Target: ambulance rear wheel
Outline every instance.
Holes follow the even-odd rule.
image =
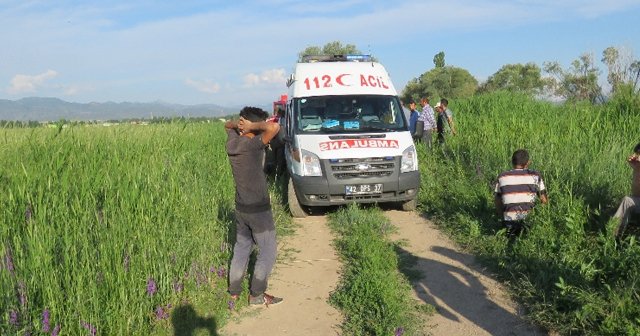
[[[288,187],[287,199],[289,208],[291,215],[295,218],[303,218],[307,216],[307,213],[301,204],[300,204],[291,178],[289,178]]]

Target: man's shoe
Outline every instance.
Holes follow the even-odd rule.
[[[283,301],[283,299],[278,297],[273,296],[266,293],[262,294],[254,297],[255,296],[250,296],[249,300],[249,304],[252,306],[257,306],[264,305],[268,307],[270,305],[274,305],[278,304]]]

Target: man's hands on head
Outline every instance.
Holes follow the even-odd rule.
[[[242,117],[241,116],[237,124],[237,128],[238,132],[242,135],[250,133],[257,134],[261,134],[262,141],[265,145],[269,143],[277,134],[280,128],[278,123],[262,121],[258,122],[253,122]]]
[[[241,116],[238,122],[238,129],[241,135],[242,134],[248,133],[252,131],[252,128],[253,122],[242,117]]]

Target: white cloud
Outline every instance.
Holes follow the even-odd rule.
[[[66,96],[75,96],[86,92],[90,92],[94,90],[95,89],[91,86],[83,85],[68,85],[64,86],[60,86],[59,88],[63,93]]]
[[[46,81],[55,77],[59,74],[53,70],[48,70],[41,74],[36,75],[32,76],[28,75],[20,74],[14,76],[11,81],[11,85],[7,91],[11,94],[16,94],[28,92],[35,92],[39,88],[43,86]]]
[[[247,87],[252,87],[264,84],[272,84],[283,85],[286,81],[286,75],[285,69],[281,68],[271,69],[263,71],[261,74],[250,73],[244,76],[244,82]]]
[[[190,79],[186,79],[184,83],[198,90],[199,91],[207,93],[216,93],[220,91],[220,84],[214,82],[208,79],[198,81]]]
[[[445,2],[433,0],[402,0],[395,2],[379,0],[328,0],[324,2],[302,2],[298,0],[274,0],[239,2],[204,2],[197,0],[161,3],[145,0],[133,3],[122,0],[103,2],[89,1],[80,5],[69,0],[62,0],[49,3],[39,1],[0,0],[0,34],[5,44],[24,47],[0,49],[0,78],[10,79],[17,73],[53,67],[75,84],[86,80],[84,89],[68,85],[52,86],[50,77],[18,75],[13,78],[9,92],[5,79],[0,95],[30,91],[48,95],[65,94],[84,101],[128,100],[133,101],[160,99],[185,103],[199,103],[213,99],[220,104],[232,104],[241,99],[270,101],[284,90],[287,71],[281,70],[294,64],[298,52],[311,45],[321,46],[335,40],[356,45],[361,51],[378,57],[392,74],[397,87],[430,67],[432,55],[441,50],[447,52],[447,64],[454,64],[486,77],[503,62],[512,62],[522,45],[510,43],[504,32],[530,30],[541,46],[559,39],[566,24],[579,25],[585,16],[601,16],[613,12],[624,13],[638,8],[640,0],[453,0]],[[502,35],[500,52],[490,66],[473,55],[478,48],[491,48],[493,35]],[[576,49],[576,57],[586,48],[599,48],[599,44],[592,38],[582,43],[568,44],[562,50]],[[562,60],[559,47],[543,55],[528,56],[521,61],[537,61],[543,57]],[[637,38],[632,34],[619,39],[609,38],[611,44],[630,43],[637,49]],[[469,43],[469,37],[485,31],[486,40]]]

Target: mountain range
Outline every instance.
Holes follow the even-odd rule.
[[[239,113],[240,107],[228,108],[213,104],[187,105],[174,104],[161,102],[143,103],[130,102],[80,103],[67,102],[57,98],[30,97],[17,100],[6,100],[0,99],[0,120],[27,121],[56,121],[62,119],[73,121],[108,120],[139,119],[148,119],[162,117],[219,117]]]

